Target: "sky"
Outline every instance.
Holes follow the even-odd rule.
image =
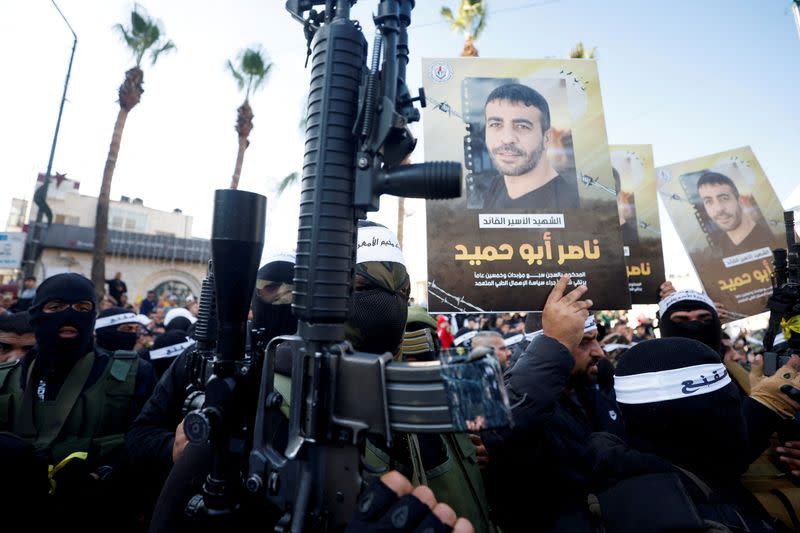
[[[476,44],[482,57],[507,58],[565,57],[578,40],[596,48],[609,141],[613,144],[653,144],[656,167],[746,145],[751,146],[781,200],[798,187],[796,142],[800,126],[797,92],[800,81],[800,43],[788,0],[646,2],[639,0],[488,0],[488,26]],[[112,200],[123,195],[142,198],[146,206],[170,211],[176,207],[194,217],[193,235],[210,237],[213,190],[229,186],[237,151],[236,110],[244,98],[224,64],[246,46],[261,44],[275,65],[266,86],[250,98],[255,117],[239,188],[268,196],[267,254],[295,247],[298,189],[276,196],[277,182],[302,163],[303,136],[299,129],[308,77],[302,28],[276,0],[172,0],[168,2],[144,0],[139,4],[162,23],[166,35],[178,46],[175,52],[161,57],[156,65],[143,64],[145,94],[128,116],[111,190]],[[6,0],[0,3],[0,48],[3,52],[4,81],[0,86],[0,177],[0,223],[6,221],[12,197],[32,197],[36,175],[46,170],[73,40],[72,34],[50,0]],[[115,0],[56,0],[78,38],[52,170],[80,181],[82,194],[97,195],[118,109],[117,90],[133,60],[112,26],[128,22],[133,3]],[[424,57],[454,57],[461,52],[462,40],[439,16],[440,6],[457,7],[458,0],[417,0],[410,32],[409,87],[421,85],[420,60]],[[405,244],[412,279],[425,279],[424,202],[408,201]],[[668,275],[691,271],[680,241],[661,210]],[[375,30],[370,17],[378,2],[360,0],[351,14],[362,23],[369,43]],[[383,197],[381,211],[369,217],[396,228],[396,199]],[[420,126],[415,161],[424,161]]]

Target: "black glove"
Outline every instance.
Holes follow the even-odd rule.
[[[374,479],[367,490],[360,497],[355,511],[345,531],[347,533],[406,532],[415,532],[448,533],[452,531],[451,527],[441,522],[428,506],[415,497],[409,494],[399,499],[395,492],[378,479]]]
[[[91,475],[92,471],[87,460],[76,457],[61,465],[60,468],[52,473],[52,478],[56,485],[55,494],[62,494],[67,491],[71,492],[76,491],[85,491],[97,481]]]

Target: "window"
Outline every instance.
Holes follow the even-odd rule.
[[[75,225],[79,225],[80,221],[79,216],[73,216],[60,214],[56,214],[54,220],[55,224]]]
[[[147,225],[147,215],[145,214],[118,208],[114,206],[110,207],[109,222],[110,227],[126,231],[141,232],[145,232]]]

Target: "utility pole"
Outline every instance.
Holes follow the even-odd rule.
[[[68,21],[55,2],[55,0],[51,0],[54,6],[66,24],[73,36],[73,44],[68,66],[62,97],[60,105],[47,168],[44,181],[41,187],[43,188],[41,197],[46,201],[60,126],[75,51],[77,43],[77,36]],[[23,262],[23,269],[25,277],[34,275],[35,266],[42,252],[42,243],[45,233],[42,222],[43,214],[42,210],[38,209],[35,223],[32,228],[29,228],[29,241],[26,250],[26,258]]]

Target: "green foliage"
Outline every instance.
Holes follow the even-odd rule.
[[[449,7],[442,7],[440,13],[450,23],[452,31],[458,31],[464,34],[465,38],[470,38],[476,41],[485,28],[487,17],[487,7],[484,0],[461,0],[456,16]]]
[[[569,57],[573,59],[596,59],[597,55],[597,49],[596,47],[589,51],[586,50],[582,41],[579,41],[571,51]]]
[[[285,190],[290,187],[298,183],[300,176],[299,172],[292,172],[281,180],[278,187],[277,192],[278,196],[282,195]]]
[[[260,45],[257,45],[252,47],[241,50],[238,55],[236,65],[229,59],[226,65],[237,83],[240,90],[246,89],[245,100],[248,100],[251,93],[262,87],[267,80],[274,64],[269,61],[269,57]]]
[[[130,26],[126,28],[121,24],[114,25],[114,29],[118,32],[129,48],[135,59],[136,67],[140,67],[145,54],[150,53],[151,64],[155,64],[161,54],[176,49],[175,44],[162,35],[162,29],[160,21],[149,17],[142,7],[137,4],[131,13]]]

